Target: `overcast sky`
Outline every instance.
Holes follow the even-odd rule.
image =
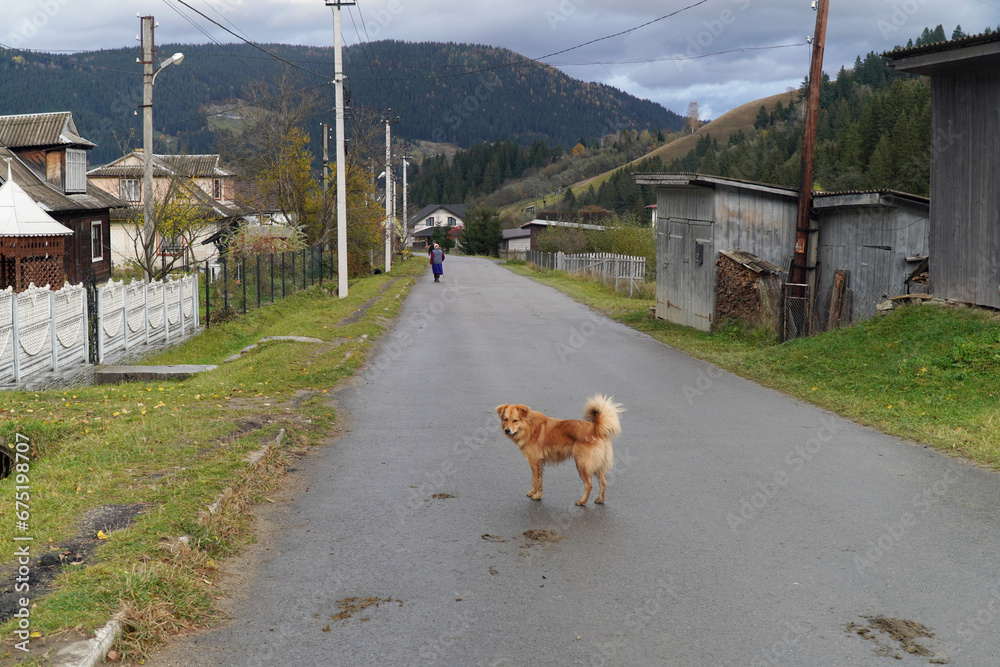
[[[636,96],[655,101],[683,115],[691,101],[698,101],[702,119],[711,119],[736,106],[798,85],[807,73],[810,50],[804,40],[814,33],[816,16],[808,0],[515,0],[471,2],[467,0],[361,0],[342,12],[345,45],[381,39],[464,42],[504,47],[535,59],[567,49],[573,49],[544,59],[577,79],[607,83]],[[28,49],[55,52],[136,46],[140,14],[157,18],[156,43],[236,42],[235,38],[189,8],[197,10],[255,42],[332,46],[332,13],[323,0],[184,0],[190,8],[175,0],[0,0],[6,18],[0,31],[0,44]],[[831,0],[824,69],[833,77],[842,65],[850,67],[858,54],[887,50],[941,23],[949,37],[957,24],[970,35],[1000,24],[1000,0]]]

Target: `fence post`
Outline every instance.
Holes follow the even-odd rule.
[[[258,253],[256,256],[256,280],[257,302],[257,308],[259,309],[261,306],[260,289],[261,291],[260,274],[260,256]]]
[[[274,304],[274,254],[273,252],[269,254],[270,272],[270,295],[271,303]]]
[[[164,325],[164,341],[170,341],[170,331],[169,326],[167,288],[165,282],[161,282],[162,302],[162,313]]]
[[[206,260],[205,265],[206,279],[205,284],[206,306],[205,310],[206,314],[206,328],[210,328],[210,293],[211,281],[209,260]]]
[[[51,288],[48,291],[49,313],[49,323],[51,343],[51,368],[53,372],[58,372],[58,360],[57,337],[56,325],[55,304],[55,296]]]
[[[15,386],[20,383],[19,325],[18,306],[18,295],[15,291],[12,296],[12,324],[11,333],[13,360],[13,372]]]
[[[241,273],[240,271],[241,279],[242,294],[243,310],[244,316],[247,312],[246,295],[246,268],[245,255],[241,257]]]
[[[223,281],[224,303],[224,310],[228,311],[229,307],[228,298],[228,257],[223,262]]]
[[[149,343],[149,328],[148,305],[148,291],[149,283],[144,283],[143,292],[144,290],[143,316],[144,320],[143,324],[144,332],[144,341],[147,346]],[[127,290],[125,295],[127,299]]]

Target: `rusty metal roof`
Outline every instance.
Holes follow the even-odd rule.
[[[80,136],[70,111],[46,113],[0,116],[0,145],[12,148],[27,148],[61,146],[93,147],[97,145]]]

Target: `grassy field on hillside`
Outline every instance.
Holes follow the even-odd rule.
[[[598,283],[576,278],[563,272],[540,271],[522,263],[509,268],[558,289],[617,320],[705,361],[892,435],[915,440],[995,469],[1000,468],[1000,314],[976,308],[913,304],[855,326],[781,344],[758,332],[731,327],[709,334],[652,317],[651,299],[630,299],[612,294]]]

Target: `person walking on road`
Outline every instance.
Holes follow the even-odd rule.
[[[443,275],[443,269],[444,253],[439,244],[435,243],[430,253],[430,260],[435,282],[439,282],[440,277]]]

